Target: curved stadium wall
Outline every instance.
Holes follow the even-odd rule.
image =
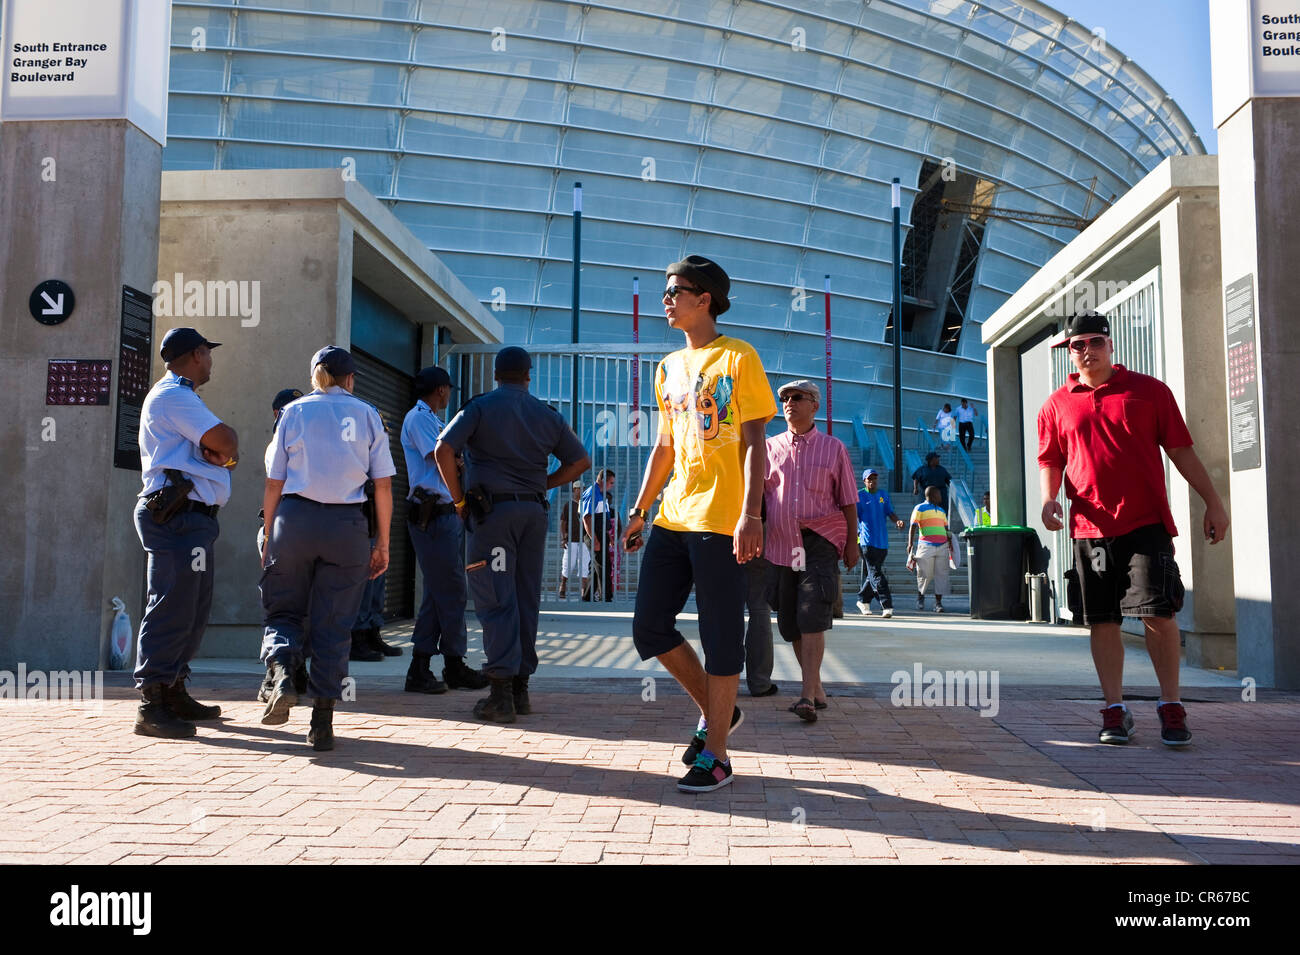
[[[891,423],[891,178],[902,179],[902,218],[911,228],[904,343],[916,344],[908,313],[930,310],[932,331],[904,356],[904,424],[931,417],[942,400],[987,392],[979,324],[1076,232],[1062,226],[937,214],[935,191],[1047,213],[1081,217],[1132,185],[1168,154],[1205,152],[1188,120],[1162,89],[1101,37],[1040,3],[1003,0],[790,0],[648,0],[584,3],[554,0],[268,0],[264,3],[175,1],[166,169],[236,169],[355,166],[355,174],[488,305],[503,295],[507,342],[566,343],[570,335],[572,183],[583,183],[582,340],[630,342],[631,277],[643,280],[642,341],[678,346],[657,305],[663,266],[690,250],[715,257],[733,276],[733,306],[721,329],[752,341],[775,376],[824,378],[823,275],[833,290],[835,419]]]

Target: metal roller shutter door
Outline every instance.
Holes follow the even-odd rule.
[[[414,573],[417,565],[407,529],[407,496],[409,489],[406,464],[400,438],[401,426],[406,414],[414,404],[413,378],[360,349],[354,348],[352,352],[357,368],[355,395],[379,408],[387,424],[390,448],[397,471],[392,480],[393,512],[390,536],[390,565],[388,571],[384,613],[386,619],[404,619],[414,616]]]

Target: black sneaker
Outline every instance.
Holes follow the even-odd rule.
[[[682,757],[682,761],[685,765],[693,766],[705,748],[707,733],[705,729],[697,729],[685,752]],[[729,732],[733,732],[744,722],[744,713],[738,706],[733,709],[733,715]]]
[[[1179,702],[1160,704],[1157,709],[1161,724],[1161,740],[1165,745],[1177,747],[1189,745],[1191,741],[1191,734],[1186,725],[1186,715],[1185,708]]]
[[[734,778],[730,765],[702,753],[697,759],[689,772],[678,781],[678,790],[685,792],[702,793],[716,790],[730,784]]]
[[[1108,744],[1127,744],[1135,734],[1134,720],[1130,712],[1124,707],[1106,707],[1100,711],[1103,716],[1103,726],[1098,735],[1098,742]]]

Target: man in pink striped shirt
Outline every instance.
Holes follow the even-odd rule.
[[[817,430],[815,420],[820,402],[819,386],[805,379],[784,384],[778,391],[788,431],[767,439],[767,462],[764,495],[766,512],[764,557],[773,565],[772,600],[782,637],[792,645],[802,671],[802,698],[790,709],[806,722],[816,722],[818,709],[826,708],[826,694],[819,677],[824,650],[824,633],[831,628],[841,557],[850,571],[860,558],[856,544],[857,500],[856,480],[844,443]]]

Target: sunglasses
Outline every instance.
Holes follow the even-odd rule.
[[[1082,353],[1091,348],[1096,349],[1100,349],[1104,347],[1107,340],[1104,336],[1095,336],[1090,338],[1074,340],[1069,343],[1069,349],[1076,352]]]
[[[687,286],[673,285],[667,287],[663,293],[663,297],[673,300],[683,291],[687,291],[697,295],[702,294],[702,290],[700,289]]]
[[[793,392],[780,396],[781,403],[792,403],[802,401],[809,398],[806,394],[799,392]]]

